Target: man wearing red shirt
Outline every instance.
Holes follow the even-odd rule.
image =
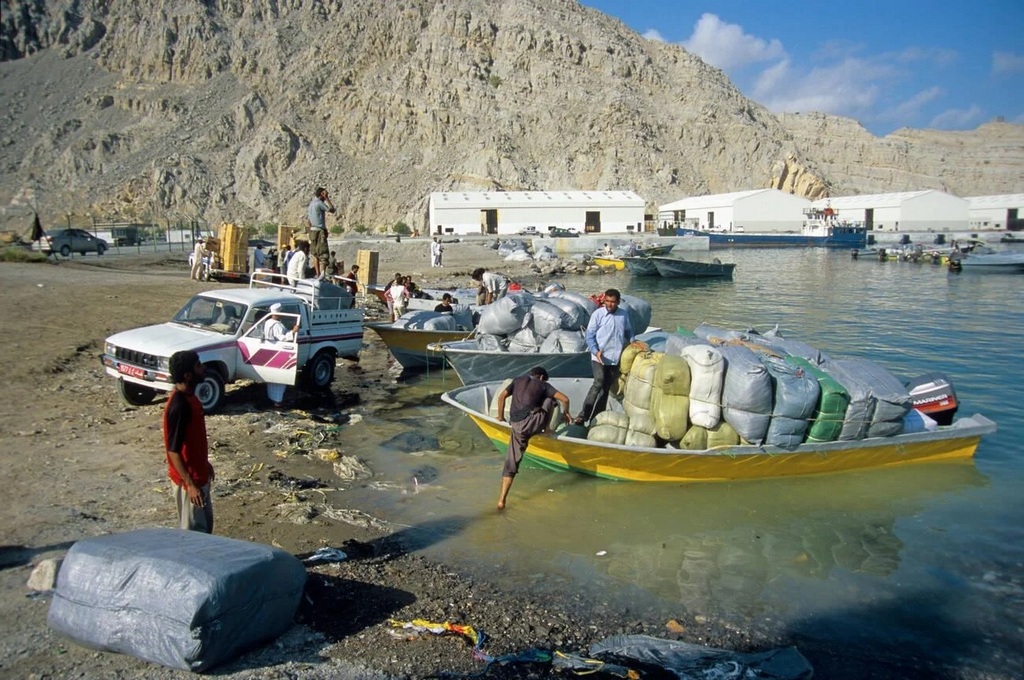
[[[172,354],[169,363],[170,373],[175,386],[167,401],[163,419],[163,432],[169,476],[173,486],[181,529],[213,533],[213,511],[209,488],[214,478],[214,471],[208,460],[208,444],[203,407],[194,394],[194,388],[205,378],[205,370],[195,351],[187,350]]]

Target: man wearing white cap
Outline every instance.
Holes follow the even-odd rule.
[[[269,307],[270,317],[264,328],[264,341],[270,343],[294,341],[299,328],[298,318],[290,332],[286,330],[280,315],[282,307],[281,303],[274,303]],[[267,391],[268,397],[275,408],[281,407],[285,393],[286,385],[282,384],[267,383]]]

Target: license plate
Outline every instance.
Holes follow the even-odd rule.
[[[145,378],[145,370],[134,366],[121,364],[117,367],[119,372],[126,375],[137,378]]]

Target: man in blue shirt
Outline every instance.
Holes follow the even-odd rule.
[[[313,201],[309,204],[307,214],[310,227],[310,252],[317,278],[324,276],[329,258],[329,253],[325,217],[327,212],[334,213],[336,209],[329,197],[328,191],[322,187],[317,187]]]
[[[598,412],[605,410],[609,391],[614,385],[620,374],[619,364],[622,352],[632,341],[635,336],[626,311],[620,308],[621,295],[617,289],[609,289],[604,293],[603,306],[592,314],[586,331],[586,340],[592,359],[593,383],[586,397],[582,408],[574,423],[578,425],[588,424]]]

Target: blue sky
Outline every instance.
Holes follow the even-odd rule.
[[[775,112],[818,111],[854,118],[877,136],[903,127],[967,130],[997,118],[1024,125],[1024,0],[964,0],[817,1],[752,2],[747,0],[714,0],[698,3],[685,0],[580,0],[584,4],[613,16],[646,38],[678,44],[725,72],[744,94]]]

